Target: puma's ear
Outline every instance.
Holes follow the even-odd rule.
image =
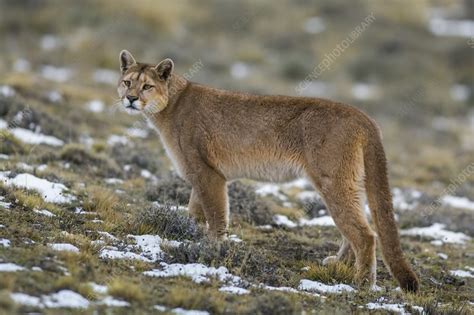
[[[174,64],[172,60],[168,58],[159,63],[155,68],[155,69],[158,73],[159,77],[163,80],[167,80],[171,74],[174,67]]]
[[[122,73],[126,72],[129,67],[137,62],[135,60],[131,53],[126,50],[122,50],[120,53],[120,68],[122,72]]]

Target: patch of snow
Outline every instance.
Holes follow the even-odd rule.
[[[406,314],[403,304],[395,304],[377,303],[370,303],[366,304],[366,307],[371,310],[380,309],[401,314]]]
[[[154,175],[149,171],[145,169],[142,169],[140,173],[140,174],[143,178],[147,178],[148,179],[153,177]]]
[[[305,279],[302,279],[299,284],[298,289],[301,290],[313,292],[315,291],[325,293],[336,293],[351,292],[355,292],[356,290],[350,286],[345,284],[328,285],[317,281],[313,281]]]
[[[474,202],[465,197],[461,197],[449,195],[445,195],[447,196],[443,196],[441,200],[443,204],[454,208],[458,208],[472,210],[474,211]]]
[[[448,259],[448,255],[443,253],[439,253],[437,254],[438,256],[439,257],[444,260],[447,260]]]
[[[206,311],[194,310],[186,310],[182,308],[174,308],[176,309],[172,309],[171,312],[177,315],[209,315],[211,314]]]
[[[272,226],[270,225],[259,225],[261,226],[257,226],[256,228],[262,230],[271,230],[272,228]]]
[[[0,238],[0,246],[6,247],[10,247],[11,245],[11,241],[7,239],[3,238]]]
[[[127,132],[128,136],[138,138],[147,138],[149,134],[148,130],[133,127],[131,128],[126,129],[126,134]]]
[[[421,197],[422,193],[419,191],[413,189],[403,190],[399,188],[396,187],[392,189],[392,196],[394,207],[395,208],[403,211],[408,210],[412,210],[418,205],[418,201],[416,200]]]
[[[131,252],[125,251],[121,251],[117,249],[109,247],[104,247],[100,252],[99,257],[103,259],[116,259],[137,260],[141,260],[147,262],[151,262],[149,259],[138,254]]]
[[[123,182],[123,180],[122,179],[114,178],[107,178],[103,181],[105,181],[105,183],[113,185],[122,184]]]
[[[178,246],[182,243],[175,241],[162,240],[158,235],[128,235],[127,238],[135,240],[135,245],[129,245],[123,250],[118,250],[116,247],[108,246],[101,249],[99,257],[103,259],[121,259],[140,260],[148,262],[155,262],[162,258],[163,253],[161,249],[161,244],[166,244],[172,246]]]
[[[93,72],[92,77],[93,80],[98,83],[110,84],[111,85],[116,85],[118,81],[119,77],[118,72],[113,70],[107,69],[98,69]]]
[[[428,238],[433,239],[436,241],[440,241],[444,243],[453,244],[463,244],[471,239],[470,237],[463,233],[459,232],[455,232],[449,231],[444,229],[446,225],[439,223],[435,223],[428,227],[423,227],[413,228],[406,230],[401,230],[400,233],[402,235],[415,236],[419,236]]]
[[[130,303],[126,301],[116,299],[111,296],[108,296],[103,299],[97,302],[97,304],[101,305],[105,305],[111,307],[129,307],[130,305]]]
[[[188,211],[188,210],[187,206],[179,205],[169,205],[170,209],[171,210]],[[155,207],[167,207],[168,205],[160,203],[156,201],[155,201],[151,204]]]
[[[25,163],[21,162],[18,162],[16,165],[16,167],[25,171],[30,171],[30,172],[34,170],[34,167]]]
[[[233,234],[231,235],[229,235],[228,238],[231,242],[232,241],[238,243],[242,242],[242,238],[241,240],[237,235]]]
[[[454,84],[450,89],[450,94],[452,99],[459,102],[464,102],[468,100],[470,95],[470,90],[468,86],[459,84]]]
[[[47,244],[49,245],[47,246],[56,251],[66,251],[70,252],[79,253],[79,248],[71,244],[67,243],[53,243],[51,244]]]
[[[78,308],[85,309],[89,307],[90,303],[89,301],[79,294],[73,291],[69,290],[62,290],[58,292],[48,295],[42,296],[42,302],[46,308]]]
[[[10,297],[16,304],[18,304],[31,307],[42,307],[41,298],[22,293],[12,293],[11,292]]]
[[[320,196],[319,195],[317,192],[313,191],[303,191],[301,192],[300,192],[296,195],[297,199],[301,200],[302,201],[307,201],[311,200],[316,199]]]
[[[8,122],[2,119],[0,119],[0,130],[3,129],[7,129],[8,127]]]
[[[326,27],[324,22],[322,18],[318,17],[310,17],[304,22],[303,27],[304,31],[305,31],[310,34],[316,34],[321,32],[325,30]]]
[[[0,160],[9,160],[9,156],[5,154],[0,154]]]
[[[291,228],[297,227],[297,224],[289,219],[287,216],[283,215],[278,215],[278,214],[273,217],[274,224],[281,226],[285,226]]]
[[[165,312],[167,308],[167,307],[160,305],[155,305],[154,304],[153,309],[157,310],[161,312]]]
[[[39,133],[36,133],[30,130],[21,128],[13,128],[8,130],[14,137],[23,142],[29,144],[44,144],[57,147],[65,145],[63,141],[53,136],[50,136]]]
[[[61,45],[61,41],[57,36],[50,34],[45,34],[47,35],[42,36],[40,40],[40,45],[41,49],[45,51],[49,51],[53,50],[57,48]]]
[[[125,145],[128,144],[129,141],[127,137],[126,136],[112,135],[108,138],[107,143],[109,146],[113,146],[117,144]]]
[[[49,65],[46,65],[40,68],[40,75],[49,80],[62,83],[67,81],[72,77],[73,73],[71,69],[63,67],[57,67]]]
[[[26,72],[30,71],[31,67],[31,65],[29,61],[25,59],[21,58],[16,60],[15,61],[13,65],[13,70],[17,72]]]
[[[0,263],[0,272],[13,272],[25,270],[25,268],[21,266],[17,265],[13,263]]]
[[[37,266],[33,266],[31,269],[32,271],[41,272],[43,271],[42,268],[41,268]]]
[[[373,99],[375,95],[377,90],[375,86],[370,84],[364,83],[358,82],[360,83],[355,83],[352,87],[351,92],[353,97],[358,100],[366,100]]]
[[[299,219],[299,223],[296,223],[291,220],[286,216],[282,215],[274,215],[273,220],[276,225],[289,227],[290,228],[294,228],[298,226],[335,226],[335,224],[333,220],[330,216],[324,216],[310,219],[302,218]]]
[[[429,29],[434,35],[439,36],[452,36],[470,38],[474,35],[474,20],[450,20],[442,18],[437,17],[429,19]]]
[[[303,86],[299,87],[299,93],[301,96],[316,97],[331,97],[334,93],[334,87],[326,82],[324,82],[319,80],[309,81],[304,81]]]
[[[314,218],[307,220],[309,219],[301,218],[299,221],[299,225],[302,226],[335,226],[335,224],[331,216],[323,216],[321,217]]]
[[[118,238],[107,232],[103,231],[98,231],[97,233],[102,236],[107,238],[113,241],[117,241],[118,239]]]
[[[90,302],[79,294],[73,291],[69,290],[62,290],[58,292],[48,295],[42,295],[41,297],[37,297],[22,293],[11,293],[10,296],[13,301],[18,304],[31,307],[45,308],[79,308],[84,309],[89,307]]]
[[[11,208],[12,203],[2,201],[4,200],[4,197],[2,196],[0,196],[0,207],[2,207],[6,209],[10,209],[10,206]],[[1,176],[0,174],[0,178],[1,180]]]
[[[45,209],[41,210],[38,210],[34,209],[33,211],[36,213],[49,217],[55,217],[56,215],[49,211]]]
[[[106,294],[108,291],[108,287],[104,285],[100,285],[96,283],[92,282],[89,282],[89,284],[93,291],[98,294]]]
[[[242,62],[237,62],[231,65],[230,72],[231,76],[237,79],[243,79],[249,75],[251,73],[247,64]]]
[[[283,201],[285,201],[288,199],[280,190],[280,186],[275,184],[267,183],[263,184],[259,184],[257,187],[256,191],[255,191],[257,195],[264,196],[274,196]]]
[[[47,92],[46,96],[48,100],[54,103],[58,103],[62,101],[63,101],[63,97],[61,93],[57,91],[54,90]]]
[[[91,137],[87,135],[81,135],[79,139],[79,142],[89,148],[94,144],[94,139]]]
[[[185,264],[169,264],[162,262],[160,264],[163,269],[154,269],[150,271],[145,271],[144,274],[148,276],[155,277],[176,277],[180,276],[187,277],[191,278],[194,282],[198,283],[202,283],[209,282],[211,277],[215,277],[219,279],[219,281],[228,283],[237,284],[241,282],[241,278],[233,275],[228,272],[227,268],[222,266],[218,268],[212,267],[208,267],[202,264],[197,263]]]
[[[449,273],[454,276],[465,278],[474,278],[474,274],[471,273],[471,272],[463,270],[450,270]]]
[[[103,101],[99,100],[92,100],[85,104],[88,111],[95,113],[100,113],[104,111],[105,105]]]
[[[250,292],[249,290],[242,288],[234,286],[224,286],[219,289],[220,292],[231,293],[231,294],[242,295],[249,294]]]
[[[37,170],[41,172],[45,171],[48,167],[46,164],[42,164],[38,166],[37,169]]]
[[[14,89],[11,87],[7,85],[0,85],[0,95],[4,96],[5,97],[11,97],[15,96],[16,93]]]
[[[265,285],[263,288],[272,291],[278,291],[294,293],[301,293],[301,292],[293,288],[289,287],[277,287]]]
[[[12,178],[8,178],[9,172],[0,172],[0,178],[6,186],[12,186],[24,188],[34,190],[38,192],[43,198],[46,202],[57,203],[61,204],[64,203],[69,203],[76,199],[75,197],[66,193],[68,188],[62,184],[58,183],[49,182],[48,180],[42,179],[30,174],[26,173],[19,174]]]
[[[283,189],[291,189],[295,188],[302,189],[310,188],[312,187],[311,184],[307,178],[300,178],[281,185]]]
[[[141,255],[148,258],[152,261],[157,261],[162,257],[163,253],[160,246],[164,241],[157,235],[128,235],[127,237],[135,240],[136,246],[141,251]]]

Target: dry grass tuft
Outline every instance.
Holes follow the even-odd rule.
[[[118,298],[123,299],[129,302],[134,302],[141,303],[145,301],[145,294],[143,293],[143,289],[139,286],[137,284],[133,283],[131,279],[121,278],[114,278],[108,286],[108,293],[113,296]]]
[[[335,283],[353,283],[355,271],[354,267],[348,265],[341,262],[335,262],[325,266],[319,265],[310,265],[309,270],[305,273],[304,277],[308,279],[330,284]]]
[[[84,210],[91,212],[97,212],[103,220],[115,223],[123,223],[121,213],[117,209],[119,205],[119,198],[112,192],[110,190],[95,186],[89,189],[89,197],[84,203]]]
[[[222,314],[226,305],[225,296],[214,288],[199,288],[199,290],[185,285],[173,287],[167,294],[165,299],[171,307],[180,307],[185,309],[200,310],[206,310],[214,314]]]

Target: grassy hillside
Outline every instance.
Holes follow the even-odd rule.
[[[474,201],[473,50],[469,36],[444,34],[440,23],[473,19],[470,1],[377,1],[291,1],[199,1],[118,1],[1,1],[0,6],[0,228],[0,314],[39,312],[46,314],[106,313],[129,314],[157,313],[184,314],[186,309],[218,314],[386,313],[467,314],[473,312],[474,261],[473,222]],[[402,233],[402,246],[422,282],[420,295],[402,294],[378,255],[378,290],[360,290],[352,283],[353,267],[349,264],[322,265],[323,258],[336,253],[341,239],[321,200],[305,180],[276,185],[241,180],[229,184],[231,223],[229,240],[218,244],[206,238],[204,228],[196,224],[186,212],[191,188],[175,174],[155,133],[138,117],[130,117],[121,112],[114,87],[118,74],[118,52],[126,47],[140,60],[151,62],[173,57],[179,73],[185,73],[195,81],[219,87],[258,93],[319,95],[354,104],[376,118],[384,134],[397,217]],[[359,26],[365,29],[339,56],[333,58],[302,92],[296,88]],[[364,19],[373,13],[374,19],[364,27]]]

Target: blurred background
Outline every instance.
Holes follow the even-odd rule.
[[[332,0],[306,1],[229,1],[221,0],[185,1],[124,0],[106,1],[1,0],[0,8],[0,83],[13,88],[21,94],[72,108],[65,116],[88,105],[91,111],[112,110],[116,97],[115,87],[118,76],[118,52],[123,49],[131,51],[138,60],[153,63],[168,57],[174,59],[177,73],[187,74],[191,80],[221,88],[264,94],[282,94],[324,97],[353,104],[376,118],[381,126],[391,165],[391,176],[397,185],[423,186],[427,189],[441,190],[473,160],[474,140],[474,0],[391,0],[387,1],[363,0],[348,1]],[[97,133],[95,120],[82,122],[80,133]],[[464,195],[474,197],[468,180],[457,188]],[[122,121],[133,122],[131,118],[119,114],[109,117]],[[90,99],[102,101],[91,105]],[[297,89],[303,83],[305,89]]]

